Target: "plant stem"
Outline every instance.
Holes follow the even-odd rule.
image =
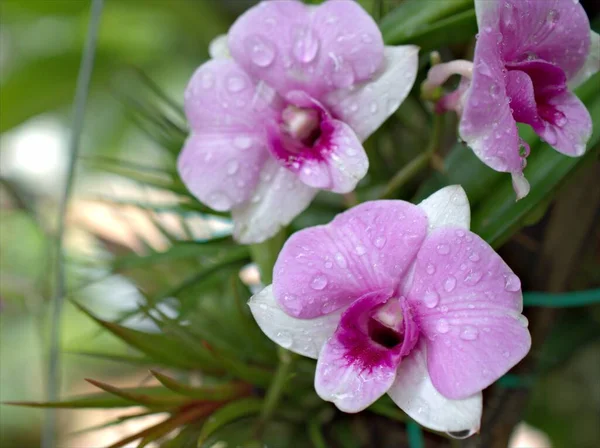
[[[388,183],[383,194],[379,197],[382,199],[388,199],[393,198],[397,190],[404,185],[428,166],[431,159],[439,148],[444,126],[444,115],[440,114],[435,114],[433,124],[433,133],[428,146],[426,150],[406,165],[392,177]]]
[[[289,378],[294,356],[292,353],[282,348],[278,348],[279,361],[279,365],[265,397],[263,408],[261,412],[259,423],[259,430],[260,432],[274,412],[283,393],[285,384]]]
[[[424,448],[425,444],[424,443],[424,439],[422,431],[420,426],[415,422],[411,420],[407,422],[406,432],[407,431],[408,444],[410,448]]]
[[[69,161],[67,175],[58,211],[58,225],[55,240],[55,290],[52,302],[50,345],[47,386],[48,401],[56,401],[59,394],[60,384],[60,354],[61,318],[66,289],[64,262],[64,252],[63,243],[65,231],[66,212],[74,180],[76,164],[80,146],[80,139],[83,127],[87,99],[93,70],[98,32],[103,4],[103,0],[93,0],[91,8],[90,19],[86,41],[77,81],[76,90],[73,106],[72,130],[69,146]],[[54,446],[56,437],[55,424],[56,417],[55,410],[50,408],[46,412],[41,444],[42,448],[50,448]]]
[[[592,305],[600,303],[600,289],[594,289],[590,290],[556,294],[540,292],[525,292],[523,300],[525,306],[553,307],[576,307]]]

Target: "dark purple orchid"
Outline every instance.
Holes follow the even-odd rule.
[[[442,99],[440,108],[453,109],[462,114],[459,130],[461,137],[482,161],[495,170],[512,173],[514,185],[518,198],[524,197],[530,189],[523,173],[530,148],[519,136],[516,123],[528,124],[547,143],[563,154],[574,157],[583,155],[592,130],[591,117],[583,104],[570,90],[600,69],[600,49],[598,35],[591,32],[589,22],[584,10],[577,0],[475,0],[479,32],[473,63],[457,61],[433,67],[425,86],[426,90],[442,83],[453,73],[463,75],[463,80],[458,90]]]
[[[440,190],[417,206],[403,201],[374,201],[361,204],[338,216],[329,224],[298,231],[286,242],[274,267],[272,284],[251,299],[249,304],[256,321],[267,336],[288,350],[318,359],[315,380],[316,393],[345,412],[359,412],[386,393],[408,414],[419,423],[435,430],[471,434],[478,430],[482,408],[482,391],[523,358],[530,348],[530,337],[522,310],[522,293],[519,279],[486,242],[469,230],[470,212],[468,201],[462,187],[452,186]]]

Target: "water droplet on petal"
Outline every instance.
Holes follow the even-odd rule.
[[[451,431],[447,432],[448,435],[453,438],[458,439],[465,439],[471,436],[471,435],[475,432],[467,429],[466,430],[456,431]]]
[[[233,143],[237,148],[242,149],[246,149],[250,147],[252,143],[252,139],[250,137],[246,136],[236,136],[234,139]]]
[[[522,327],[527,328],[529,323],[527,318],[524,315],[520,314],[517,319],[518,319],[519,323]]]
[[[552,27],[554,27],[558,21],[560,17],[559,11],[552,9],[548,12],[547,16],[547,20],[548,24]]]
[[[367,43],[372,43],[373,41],[374,40],[372,35],[368,33],[365,33],[361,35],[361,38],[362,42]]]
[[[230,176],[231,175],[235,174],[238,170],[239,166],[239,162],[236,160],[231,160],[227,165],[227,172]]]
[[[336,253],[334,257],[336,261],[336,262],[340,268],[345,269],[347,266],[347,262],[345,258],[340,252]]]
[[[246,85],[246,84],[243,78],[234,75],[229,78],[227,84],[228,90],[231,92],[238,92],[244,89]]]
[[[478,262],[480,260],[480,256],[476,253],[474,252],[469,255],[469,260],[473,262]]]
[[[223,210],[227,209],[231,207],[231,201],[228,196],[221,192],[213,192],[209,199],[209,203],[212,207],[216,209]]]
[[[427,274],[432,275],[435,273],[436,269],[434,265],[432,264],[428,264],[426,268],[426,270]]]
[[[214,83],[214,76],[211,72],[206,72],[202,74],[201,79],[201,84],[204,89],[209,89],[213,87]]]
[[[447,292],[452,292],[454,289],[456,285],[456,278],[453,276],[449,276],[445,281],[443,287],[444,285],[444,290]]]
[[[357,245],[355,249],[356,254],[360,256],[365,254],[367,251],[365,247],[361,245]]]
[[[319,41],[317,37],[311,29],[304,29],[299,34],[294,44],[293,51],[294,56],[300,63],[309,63],[314,60],[319,49]]]
[[[377,113],[378,107],[376,102],[372,102],[370,106],[370,112],[373,114]]]
[[[465,236],[465,232],[462,230],[458,230],[457,229],[456,234],[459,238],[463,238]]]
[[[433,308],[437,306],[439,302],[439,296],[436,292],[432,291],[427,291],[423,297],[423,301],[426,307],[429,308]]]
[[[461,339],[466,340],[472,341],[477,339],[478,337],[478,333],[479,333],[477,328],[473,326],[466,326],[461,329],[460,336]]]
[[[437,252],[442,255],[446,255],[450,253],[450,246],[446,244],[441,244],[437,246]]]
[[[444,334],[448,332],[450,328],[448,321],[445,319],[439,319],[436,325],[436,329],[438,332],[439,333]]]
[[[466,284],[472,286],[476,285],[481,279],[482,277],[482,273],[477,271],[472,271],[465,277],[464,282]]]
[[[287,349],[291,347],[293,343],[293,340],[291,334],[285,331],[279,331],[281,332],[277,332],[277,341],[282,347]]]
[[[246,47],[249,51],[252,62],[259,67],[267,67],[272,63],[275,57],[276,51],[274,44],[266,38],[259,35],[255,35],[249,37],[246,41]]]
[[[511,273],[505,276],[505,290],[511,292],[516,292],[520,290],[521,288],[521,284],[520,280],[515,274]]]
[[[322,290],[327,286],[328,282],[327,278],[325,275],[319,274],[314,277],[311,282],[311,287],[316,290]]]
[[[374,241],[373,243],[375,246],[376,247],[380,249],[384,247],[386,243],[386,238],[382,236],[378,236]]]

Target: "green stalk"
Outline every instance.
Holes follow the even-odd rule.
[[[289,378],[293,362],[293,354],[279,346],[278,350],[279,360],[279,365],[267,392],[265,398],[259,421],[259,431],[261,430],[271,417],[279,402],[283,394],[286,383]]]
[[[533,306],[557,308],[568,307],[576,307],[592,305],[600,303],[600,289],[591,289],[593,290],[571,292],[567,293],[555,294],[539,292],[525,292],[523,300],[525,306]]]
[[[66,292],[64,261],[65,257],[63,245],[65,230],[66,211],[74,181],[76,165],[80,147],[80,138],[82,133],[86,106],[94,63],[98,32],[103,4],[103,0],[93,0],[91,8],[90,19],[86,41],[78,76],[73,107],[72,132],[69,145],[69,162],[66,180],[58,211],[58,225],[55,240],[55,290],[52,304],[50,346],[47,387],[47,393],[49,401],[56,401],[59,394],[60,384],[60,354],[61,318]],[[42,448],[51,448],[55,446],[55,431],[56,411],[50,407],[46,412],[41,444]]]
[[[427,149],[422,153],[411,161],[393,176],[388,183],[383,194],[379,197],[382,199],[388,199],[393,198],[398,189],[403,186],[428,166],[430,161],[438,149],[440,145],[444,124],[444,114],[437,114],[434,116],[433,129],[433,133]]]
[[[410,448],[424,448],[425,446],[424,440],[423,433],[420,426],[415,422],[411,420],[407,422],[406,430],[407,432],[408,443]]]

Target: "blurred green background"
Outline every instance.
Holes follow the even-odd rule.
[[[164,214],[158,227],[151,217],[131,205],[148,197],[168,204],[170,199],[110,173],[111,160],[129,161],[134,168],[157,166],[173,169],[173,161],[161,147],[161,136],[171,142],[184,137],[175,129],[165,129],[166,136],[147,128],[133,112],[160,103],[176,123],[186,124],[152,86],[156,86],[177,104],[181,104],[185,85],[196,67],[206,59],[209,41],[226,31],[237,15],[255,2],[247,0],[106,0],[98,39],[96,61],[87,109],[74,197],[67,219],[68,287],[74,299],[91,305],[102,318],[113,319],[135,308],[140,294],[131,278],[109,274],[108,263],[114,255],[127,252],[142,253],[149,247],[159,251],[169,244],[160,230],[161,226],[175,232],[182,230]],[[73,96],[88,24],[90,2],[86,0],[0,0],[0,401],[44,399],[48,342],[48,301],[53,289],[52,236],[56,230],[56,211],[65,176]],[[520,427],[522,441],[511,446],[595,447],[600,443],[600,307],[562,312],[544,353],[549,365],[536,383],[526,420],[542,432]],[[552,251],[555,246],[560,259],[560,239],[550,231],[569,233],[571,217],[539,220],[550,204],[543,204],[533,226],[517,234],[503,247],[503,255],[516,270],[529,271],[527,284],[541,290],[588,289],[600,285],[600,244],[598,196],[584,197],[584,206],[591,207],[590,230],[576,236],[578,269],[557,266]],[[91,391],[81,379],[91,377],[124,386],[147,382],[144,368],[67,353],[63,357],[62,393],[66,395]],[[67,352],[128,353],[129,349],[117,339],[99,331],[98,326],[67,303],[64,315],[62,348]],[[136,428],[109,429],[97,434],[69,435],[73,431],[109,420],[113,411],[65,411],[60,413],[61,448],[99,447],[117,439]],[[3,448],[39,446],[42,411],[0,405],[0,444]],[[579,184],[569,183],[559,193],[558,200],[570,201],[584,190],[595,191],[600,173],[597,157],[578,172]],[[196,240],[227,229],[226,223],[188,218]],[[597,25],[598,2],[584,2]],[[554,282],[543,276],[569,270],[565,278]],[[447,48],[443,54],[462,53],[467,45]],[[531,265],[532,258],[550,265],[548,271]],[[138,319],[128,323],[149,329],[152,323]],[[108,198],[128,198],[118,208]],[[399,116],[411,115],[410,100]],[[384,2],[390,11],[400,0]],[[367,10],[373,10],[373,1],[363,1]],[[167,279],[178,275],[163,271]]]

